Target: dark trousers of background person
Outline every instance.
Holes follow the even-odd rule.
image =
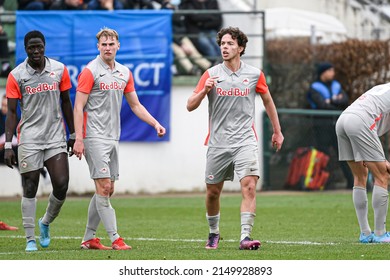
[[[334,171],[336,167],[331,165],[336,161],[340,168],[347,182],[346,187],[348,189],[352,189],[354,184],[353,175],[346,161],[338,161],[338,147],[337,136],[335,130],[335,123],[338,118],[331,118],[319,117],[314,120],[314,133],[316,145],[314,146],[320,151],[325,153],[330,156],[335,155],[329,162],[330,178],[329,182],[331,185],[334,178]],[[330,185],[329,187],[335,187]]]
[[[1,34],[0,32],[0,64],[1,68],[0,75],[2,77],[7,77],[9,73],[11,70],[10,61],[10,57],[8,45],[8,37],[6,32],[4,30]]]

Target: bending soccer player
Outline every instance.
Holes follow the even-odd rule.
[[[390,83],[376,86],[364,93],[347,108],[343,112],[340,116],[336,124],[336,131],[338,142],[339,160],[347,162],[353,174],[354,179],[353,196],[353,202],[360,229],[359,241],[362,243],[390,243],[390,233],[386,231],[386,221],[388,209],[388,184],[390,165],[385,156],[381,141],[379,137],[390,130]],[[374,178],[374,184],[372,196],[372,207],[374,211],[374,231],[372,231],[368,221],[368,202],[366,185],[369,170]]]

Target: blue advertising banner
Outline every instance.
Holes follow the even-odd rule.
[[[137,118],[131,110],[125,99],[122,104],[121,119],[122,125],[121,141],[169,141],[171,74],[172,53],[171,49],[172,35],[171,20],[172,12],[168,10],[118,10],[113,12],[105,11],[43,11],[25,12],[17,11],[16,30],[16,63],[18,64],[26,58],[24,47],[24,35],[31,30],[39,30],[45,35],[46,43],[46,56],[60,61],[66,65],[69,71],[72,83],[71,95],[73,103],[77,84],[77,78],[83,68],[98,55],[96,34],[104,27],[115,29],[119,33],[120,48],[117,54],[116,60],[125,65],[132,71],[138,96],[141,102],[146,108],[167,130],[167,134],[162,139],[158,138],[154,129]]]

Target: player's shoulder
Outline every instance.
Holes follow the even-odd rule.
[[[130,69],[126,66],[116,61],[115,64],[115,68],[119,71],[123,73],[129,73],[131,72]]]
[[[242,65],[243,66],[241,66],[244,72],[249,73],[251,74],[260,76],[263,71],[259,68],[249,64],[242,62],[241,61]]]
[[[13,68],[9,75],[11,75],[17,80],[22,79],[20,78],[28,75],[27,68],[27,59],[25,60]]]
[[[63,71],[65,67],[65,64],[57,60],[50,58],[46,57],[47,61],[48,60],[50,64],[51,71]]]
[[[223,69],[223,65],[224,64],[220,63],[218,64],[217,64],[211,67],[207,70],[210,76],[210,77],[215,76],[219,76],[221,72],[225,71]]]

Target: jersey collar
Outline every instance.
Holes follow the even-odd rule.
[[[42,72],[42,73],[45,72],[51,72],[51,64],[49,59],[47,58],[49,57],[44,56],[45,60],[45,67]],[[26,58],[25,61],[27,72],[31,75],[32,75],[37,72],[36,70],[29,65],[27,61],[28,61],[28,58]]]
[[[226,73],[230,76],[233,75],[240,76],[245,66],[245,63],[242,61],[240,61],[240,68],[235,72],[232,71],[226,66],[224,62],[222,62],[222,67]]]

